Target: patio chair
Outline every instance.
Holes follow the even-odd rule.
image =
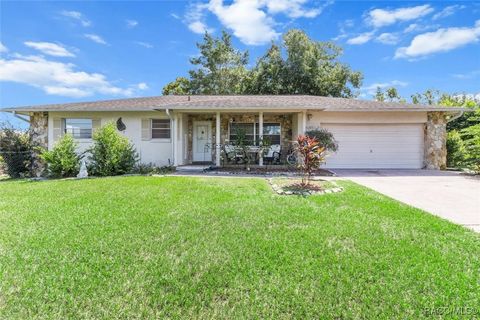
[[[268,148],[266,153],[263,158],[264,158],[264,161],[270,164],[278,164],[280,163],[281,155],[281,146],[278,144],[274,144],[276,145],[272,145]]]
[[[234,163],[236,164],[242,161],[243,161],[243,154],[239,152],[238,148],[232,145],[224,145],[223,150],[224,155],[227,163]]]

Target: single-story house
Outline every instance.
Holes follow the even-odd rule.
[[[199,162],[210,162],[217,165],[221,164],[221,148],[235,140],[239,127],[246,133],[246,138],[254,144],[262,137],[268,137],[272,144],[277,144],[285,152],[296,137],[310,129],[325,128],[332,132],[339,145],[338,151],[327,158],[325,166],[329,168],[374,168],[443,169],[446,164],[446,124],[448,120],[458,116],[463,112],[464,108],[419,105],[302,95],[255,95],[221,96],[194,95],[190,96],[163,96],[74,103],[43,105],[7,108],[0,111],[11,112],[20,117],[28,115],[32,134],[36,142],[51,149],[63,134],[70,132],[78,142],[81,149],[85,149],[92,144],[92,132],[109,121],[117,122],[121,131],[135,146],[143,163],[183,165]]]

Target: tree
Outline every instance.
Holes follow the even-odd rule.
[[[220,94],[303,94],[338,97],[356,97],[355,89],[360,88],[363,77],[360,72],[352,71],[349,66],[338,61],[343,49],[332,43],[311,40],[302,30],[290,30],[284,36],[281,44],[272,44],[268,51],[257,62],[250,71],[246,67],[248,60],[248,52],[242,52],[234,48],[231,41],[231,35],[223,31],[221,38],[214,38],[206,32],[202,43],[196,44],[200,51],[200,56],[189,60],[195,68],[189,71],[190,79],[180,78],[164,87],[163,94]]]
[[[385,95],[381,88],[379,87],[377,87],[375,96],[375,100],[377,101],[384,102],[385,100]]]
[[[377,87],[377,90],[375,96],[375,100],[378,101],[384,102],[385,101],[391,102],[406,103],[406,100],[400,96],[396,88],[395,87],[391,87],[387,88],[384,92],[380,87]]]

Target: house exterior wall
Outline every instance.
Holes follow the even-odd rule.
[[[122,134],[130,140],[134,145],[140,157],[140,162],[145,163],[152,163],[158,166],[166,165],[173,162],[172,151],[172,145],[173,133],[170,139],[160,139],[142,140],[141,133],[141,118],[150,118],[169,119],[168,115],[164,112],[50,112],[48,119],[48,148],[51,149],[55,143],[54,139],[53,124],[54,119],[63,118],[77,118],[100,119],[102,126],[111,121],[115,122],[120,116],[126,125],[126,129]],[[83,152],[92,145],[92,139],[78,139],[79,148],[78,152]]]

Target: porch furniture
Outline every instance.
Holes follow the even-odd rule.
[[[281,155],[281,146],[278,144],[274,144],[276,145],[272,145],[267,149],[265,154],[263,158],[264,160],[265,161],[270,164],[278,164],[280,163]]]
[[[237,147],[236,147],[232,145],[228,144],[223,146],[223,152],[227,163],[235,163],[235,164],[243,162],[244,158],[244,154],[240,151],[243,151]]]

